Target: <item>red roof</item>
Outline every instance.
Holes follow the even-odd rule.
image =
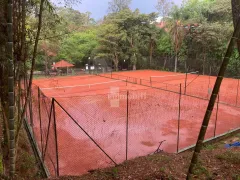
[[[69,63],[66,61],[62,60],[58,62],[54,64],[53,63],[53,67],[57,68],[68,67],[73,67],[74,65],[70,63]]]

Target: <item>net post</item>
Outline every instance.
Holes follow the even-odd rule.
[[[111,80],[112,78],[112,69],[111,71]]]
[[[140,85],[142,85],[142,79],[140,79]]]
[[[152,88],[152,77],[150,75],[150,85]]]
[[[127,112],[126,127],[126,160],[128,160],[128,132],[129,118],[129,91],[127,91],[127,103],[126,101],[127,105]]]
[[[217,96],[217,103],[216,101],[217,105],[216,116],[214,128],[214,138],[216,135],[216,130],[218,117],[218,113],[219,103],[219,93]]]
[[[42,154],[43,155],[43,137],[41,136],[43,136],[42,132],[42,128],[41,113],[41,101],[40,103],[41,99],[40,94],[41,94],[40,89],[40,87],[38,87],[38,108],[39,114],[40,128],[40,133],[41,147],[41,152]],[[42,156],[42,158],[44,157]]]
[[[57,177],[59,177],[59,162],[58,147],[58,139],[57,132],[56,121],[56,117],[55,104],[55,100],[53,97],[52,101],[53,105],[52,103],[53,111],[54,125],[55,140],[56,155],[56,159],[57,167],[56,165],[57,173]]]
[[[237,88],[236,101],[236,107],[238,103],[239,88],[239,80],[238,78]]]
[[[177,140],[177,154],[179,151],[179,142],[180,136],[179,138],[180,134],[180,125],[181,111],[181,103],[182,89],[182,85],[180,84],[179,96],[178,109],[178,125]]]

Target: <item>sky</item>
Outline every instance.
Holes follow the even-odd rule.
[[[82,0],[81,4],[75,5],[72,8],[78,10],[83,13],[88,11],[92,13],[91,16],[93,18],[96,20],[98,20],[104,17],[107,13],[108,7],[108,2],[111,0]],[[154,12],[156,11],[155,6],[157,4],[157,0],[132,0],[130,7],[133,10],[137,8],[143,13],[149,13]],[[180,5],[182,1],[182,0],[173,0],[175,4]]]

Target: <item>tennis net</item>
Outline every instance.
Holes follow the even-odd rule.
[[[162,76],[150,76],[150,81],[153,82],[164,82],[176,80],[186,79],[186,80],[190,78],[193,78],[198,76],[198,72],[191,72],[189,73],[182,74],[184,73],[182,73],[170,75]]]
[[[112,81],[102,82],[90,84],[84,84],[69,86],[57,86],[53,87],[39,88],[48,96],[53,96],[55,97],[63,95],[71,95],[76,94],[74,95],[84,92],[94,91],[105,90],[109,90],[110,87],[117,87],[126,86],[127,84],[127,82],[123,80],[116,80]]]

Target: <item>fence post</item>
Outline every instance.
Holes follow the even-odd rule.
[[[41,114],[41,105],[40,101],[41,101],[40,93],[40,89],[38,86],[38,108],[39,114],[40,128],[40,133],[41,147],[42,159],[43,157],[43,144],[42,129]]]
[[[30,91],[30,96],[28,102],[29,111],[30,121],[30,122],[32,129],[34,125],[33,120],[32,107],[32,88]]]
[[[182,85],[180,84],[179,99],[178,107],[179,105],[178,110],[178,126],[177,141],[177,154],[179,151],[179,142],[180,136],[179,138],[180,134],[180,125],[181,111],[181,103],[182,89]]]
[[[127,91],[127,112],[126,127],[126,160],[128,160],[128,129],[129,115],[129,91]]]
[[[238,103],[238,99],[239,89],[239,78],[238,80],[237,89],[236,102],[236,107]]]
[[[216,135],[216,130],[218,117],[218,113],[219,103],[219,95],[218,93],[217,98],[218,98],[216,103],[217,103],[216,117],[215,121],[214,132],[214,138]]]
[[[57,178],[59,175],[59,163],[58,148],[58,138],[57,133],[56,120],[55,105],[55,100],[53,97],[53,102],[52,107],[53,105],[53,111],[54,125],[55,140],[56,151],[56,155],[57,169]]]

